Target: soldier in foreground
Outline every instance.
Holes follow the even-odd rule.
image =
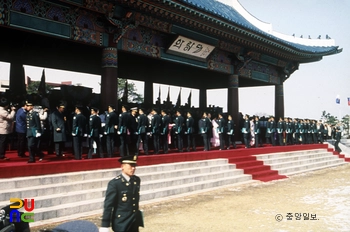
[[[119,161],[121,164],[122,173],[108,183],[104,204],[104,208],[101,227],[99,231],[102,232],[109,232],[109,228],[111,225],[114,232],[137,232],[140,225],[143,226],[143,218],[142,213],[139,209],[140,187],[140,178],[134,175],[136,167],[137,156],[126,156],[120,158]]]

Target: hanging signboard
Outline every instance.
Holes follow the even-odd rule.
[[[202,61],[205,61],[209,55],[215,48],[215,46],[210,45],[191,39],[182,36],[178,36],[175,40],[170,46],[167,51],[168,53],[177,55]]]

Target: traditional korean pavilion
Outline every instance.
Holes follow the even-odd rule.
[[[145,103],[153,102],[153,83],[181,86],[200,89],[200,107],[206,108],[206,89],[228,88],[228,112],[234,116],[234,120],[238,119],[238,105],[239,87],[275,85],[275,116],[284,116],[284,104],[283,83],[298,68],[299,64],[319,61],[325,56],[341,52],[332,39],[307,39],[293,38],[275,33],[269,29],[269,25],[261,22],[252,16],[235,0],[232,7],[213,0],[108,0],[104,1],[70,0],[34,0],[0,0],[0,60],[11,63],[11,66],[31,65],[101,75],[101,103],[103,107],[111,103],[117,104],[117,77],[145,81]],[[16,85],[25,81],[22,75],[10,75],[10,88],[16,91]]]

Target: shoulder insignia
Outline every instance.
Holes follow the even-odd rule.
[[[119,175],[114,179],[120,179],[122,177]]]

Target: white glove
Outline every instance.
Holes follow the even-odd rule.
[[[36,133],[36,136],[37,138],[41,136],[41,133]]]
[[[98,136],[101,138],[104,136],[101,134]]]
[[[119,131],[116,133],[119,135],[122,133]]]
[[[86,137],[90,138],[92,136],[89,135]]]
[[[105,135],[107,135],[107,132],[104,132]]]
[[[72,133],[72,136],[76,136],[76,134],[74,133]]]
[[[84,133],[84,137],[87,137],[89,135],[85,134]]]
[[[100,229],[99,227],[99,232],[109,232],[110,231],[109,228],[101,227]]]

